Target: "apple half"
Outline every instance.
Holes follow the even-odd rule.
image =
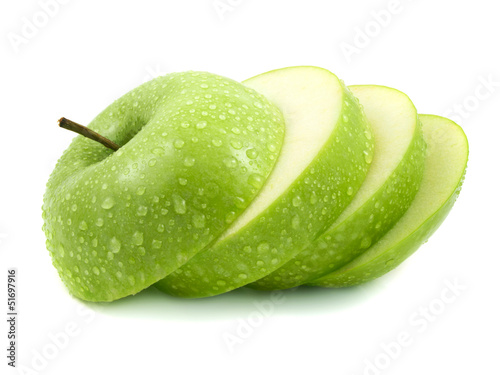
[[[392,270],[407,258],[434,233],[447,216],[459,194],[465,175],[468,156],[468,144],[467,139],[461,128],[449,119],[431,115],[419,115],[423,126],[424,138],[427,144],[427,154],[421,186],[413,202],[405,214],[389,232],[365,252],[341,268],[308,284],[326,287],[342,287],[356,285],[370,281]]]
[[[285,119],[285,137],[280,155],[273,170],[256,199],[225,233],[212,245],[199,253],[188,262],[156,285],[160,289],[174,295],[185,297],[204,297],[223,293],[247,284],[267,275],[287,262],[302,250],[316,237],[331,225],[353,198],[366,176],[373,153],[373,138],[370,127],[356,100],[339,79],[329,71],[314,67],[293,67],[266,73],[250,79],[243,83],[264,95],[282,111]]]
[[[266,290],[291,288],[313,280],[347,263],[364,251],[386,233],[399,219],[409,207],[417,192],[422,178],[425,155],[425,144],[416,110],[410,99],[400,91],[382,86],[367,85],[348,87],[359,100],[372,127],[375,144],[373,159],[366,178],[353,200],[326,232],[287,263],[272,273],[250,285],[253,288]]]
[[[284,135],[284,122],[281,112],[266,98],[249,87],[223,77],[201,71],[171,74],[149,81],[114,102],[90,123],[89,128],[121,146],[116,152],[82,136],[76,137],[60,159],[49,180],[44,198],[43,213],[47,245],[60,276],[73,295],[88,301],[109,301],[136,293],[168,275],[223,233],[254,199],[271,172],[279,156]]]

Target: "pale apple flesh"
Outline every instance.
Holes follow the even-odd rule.
[[[203,297],[223,293],[263,277],[279,267],[299,252],[315,237],[333,222],[352,199],[365,177],[369,166],[365,157],[372,157],[373,145],[371,130],[355,100],[335,75],[325,70],[312,67],[297,67],[270,72],[248,80],[245,84],[266,96],[282,111],[285,119],[285,138],[279,158],[274,169],[261,192],[240,218],[217,242],[194,257],[182,267],[157,284],[158,288],[171,294],[184,297]]]
[[[423,178],[420,189],[410,207],[405,214],[385,236],[361,255],[341,268],[308,284],[326,287],[342,287],[355,285],[367,282],[383,275],[396,267],[417,250],[420,245],[427,241],[447,216],[459,194],[465,174],[468,155],[468,146],[467,139],[461,128],[450,120],[438,116],[426,115],[420,115],[423,126],[424,138],[427,144],[427,153]]]
[[[425,144],[415,107],[407,96],[399,91],[388,87],[368,85],[348,87],[359,100],[372,127],[375,145],[373,159],[367,176],[353,200],[329,229],[305,249],[283,266],[267,276],[251,284],[253,288],[266,290],[291,288],[315,279],[347,263],[358,255],[387,232],[404,213],[411,203],[417,192],[422,178],[425,153]]]

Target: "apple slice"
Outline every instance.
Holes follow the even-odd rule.
[[[278,158],[284,135],[284,122],[281,112],[263,96],[238,82],[209,73],[197,72],[173,73],[150,81],[126,94],[108,107],[89,124],[89,128],[121,146],[115,153],[100,144],[82,136],[76,137],[59,161],[47,185],[43,208],[47,246],[62,279],[72,294],[87,301],[109,301],[136,293],[168,275],[223,233],[254,199],[260,188],[260,181],[265,181]]]
[[[423,126],[424,138],[427,144],[427,154],[421,187],[407,212],[389,232],[363,254],[341,268],[308,284],[327,287],[344,287],[364,283],[380,276],[393,269],[411,255],[421,244],[425,243],[447,216],[459,194],[465,174],[468,155],[468,144],[467,139],[461,128],[450,120],[441,117],[429,115],[420,115]]]
[[[375,145],[373,160],[366,179],[351,203],[329,229],[309,246],[280,268],[262,279],[255,282],[249,286],[258,289],[283,289],[297,286],[326,274],[348,262],[364,251],[392,227],[408,208],[416,194],[422,177],[425,154],[425,147],[420,124],[415,107],[406,95],[397,90],[381,86],[366,85],[349,87],[362,105],[373,130]]]
[[[205,297],[229,291],[265,276],[285,263],[299,252],[334,221],[351,200],[365,178],[373,150],[373,139],[370,128],[356,100],[336,76],[326,70],[314,67],[294,67],[269,72],[246,81],[246,85],[263,94],[280,108],[285,118],[285,138],[280,155],[273,171],[258,196],[243,214],[214,245],[199,253],[182,267],[155,285],[162,290],[175,295],[186,297]]]

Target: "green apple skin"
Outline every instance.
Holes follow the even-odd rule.
[[[468,145],[466,136],[458,125],[448,119],[432,115],[420,115],[423,126],[425,140],[428,146],[428,153],[421,187],[409,209],[393,228],[378,242],[360,256],[341,268],[308,284],[310,285],[328,287],[345,287],[365,283],[381,276],[394,269],[418,249],[438,228],[447,216],[459,195],[465,175],[468,156]]]
[[[373,153],[373,141],[370,127],[359,107],[358,101],[332,73],[329,72],[341,86],[342,111],[333,130],[318,155],[284,193],[259,216],[238,232],[225,238],[209,248],[199,253],[183,266],[157,284],[157,288],[172,295],[188,298],[195,298],[211,296],[227,292],[261,278],[277,269],[298,253],[320,233],[328,227],[349,203],[366,176],[369,166],[365,156],[371,157]],[[275,71],[264,74],[283,74],[283,82],[288,81],[287,73],[293,73],[293,67],[286,71]],[[320,69],[309,67],[301,67],[305,69]]]
[[[47,247],[60,276],[73,295],[87,301],[110,301],[136,293],[163,278],[186,262],[223,232],[244,210],[260,191],[252,181],[257,178],[265,180],[271,171],[279,154],[284,135],[284,122],[281,112],[263,96],[242,84],[213,74],[201,72],[187,72],[167,75],[145,83],[114,102],[90,123],[89,127],[123,147],[114,152],[95,142],[81,136],[76,137],[60,159],[48,182],[43,205],[44,230],[47,238]]]
[[[316,279],[341,267],[359,255],[379,239],[395,224],[408,208],[416,195],[422,180],[426,149],[420,122],[415,108],[406,95],[389,87],[367,85],[350,87],[354,95],[358,97],[374,130],[375,148],[374,161],[382,153],[389,153],[390,151],[378,151],[377,143],[384,139],[377,138],[381,130],[375,131],[389,121],[392,132],[404,122],[406,127],[413,127],[412,135],[404,138],[397,134],[392,141],[393,145],[384,145],[384,149],[393,148],[395,142],[400,143],[408,141],[406,150],[398,163],[382,185],[376,183],[373,194],[364,194],[362,204],[355,200],[351,204],[357,206],[346,215],[342,214],[329,229],[305,249],[283,266],[267,276],[249,285],[253,289],[270,290],[292,288]],[[381,174],[381,169],[389,171],[394,162],[390,160],[369,173]],[[368,176],[363,185],[372,183],[379,176]],[[396,113],[408,113],[409,119],[394,117]]]

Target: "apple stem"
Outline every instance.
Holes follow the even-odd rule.
[[[120,146],[87,127],[74,122],[63,117],[59,121],[59,125],[60,127],[77,133],[85,137],[98,142],[110,149],[117,151],[120,147]]]

